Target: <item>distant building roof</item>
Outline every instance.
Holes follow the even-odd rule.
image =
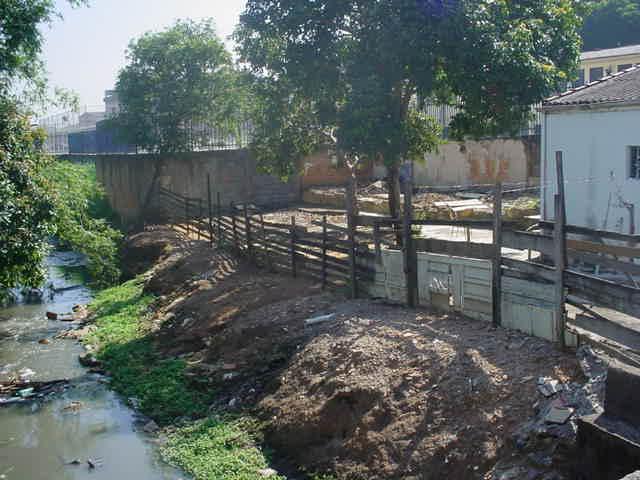
[[[607,76],[601,79],[583,86],[569,90],[559,95],[547,99],[543,104],[543,108],[575,106],[586,105],[596,105],[609,106],[612,104],[640,104],[640,66],[635,66],[613,75]]]
[[[640,55],[640,45],[631,45],[620,47],[593,51],[583,52],[580,57],[581,61],[612,57],[616,57],[628,55]]]

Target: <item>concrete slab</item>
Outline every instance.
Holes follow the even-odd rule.
[[[578,478],[586,480],[617,480],[640,469],[640,444],[624,437],[616,432],[620,429],[615,422],[608,421],[604,415],[593,415],[578,419],[578,426],[577,445],[580,453],[579,462],[576,469],[579,474]]]
[[[605,408],[605,413],[608,418],[614,419],[626,422],[635,428],[640,429],[640,369],[635,367],[623,364],[617,361],[612,361],[609,366],[606,385]]]

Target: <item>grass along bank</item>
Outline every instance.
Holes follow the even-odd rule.
[[[140,411],[167,429],[169,439],[160,451],[167,462],[181,468],[198,480],[249,480],[266,478],[261,471],[268,468],[267,454],[258,446],[261,440],[259,423],[250,417],[211,413],[208,408],[216,392],[200,388],[185,376],[186,363],[180,359],[164,359],[155,349],[148,322],[153,296],[143,294],[143,281],[139,278],[99,292],[89,308],[95,315],[95,330],[83,340],[93,347],[97,357],[110,374],[112,388],[128,399],[132,399]],[[272,474],[269,478],[278,479],[283,478]]]

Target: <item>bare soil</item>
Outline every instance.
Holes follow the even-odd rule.
[[[210,249],[204,242],[178,241],[150,272],[146,290],[159,295],[153,318],[159,346],[168,355],[186,358],[194,381],[210,385],[219,392],[216,408],[250,409],[267,422],[267,441],[285,461],[311,472],[333,471],[339,479],[490,479],[496,462],[514,453],[512,434],[533,415],[538,377],[552,377],[566,383],[580,378],[576,357],[560,353],[550,343],[480,322],[432,312],[409,310],[367,300],[349,301],[338,291],[324,291],[312,281],[259,270],[228,253]],[[305,319],[335,312],[333,320],[305,327]],[[146,243],[139,237],[128,246],[133,250]],[[139,235],[157,237],[157,231]]]

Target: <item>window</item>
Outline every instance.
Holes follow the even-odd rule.
[[[632,64],[622,64],[617,66],[617,71],[620,72],[632,67]]]
[[[597,67],[593,68],[590,68],[589,75],[589,81],[592,82],[596,81],[600,79],[604,76],[604,71],[603,67]]]
[[[635,179],[640,179],[640,146],[630,146],[629,149],[629,163],[630,167],[629,172],[629,177]]]

